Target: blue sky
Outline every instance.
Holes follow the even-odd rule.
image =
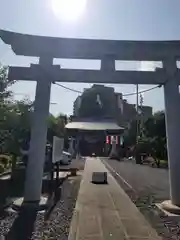
[[[180,40],[180,1],[178,0],[100,0],[87,0],[86,10],[84,14],[78,21],[72,22],[63,21],[56,17],[52,10],[51,3],[52,0],[0,0],[1,7],[0,22],[0,28],[25,33],[61,37],[91,38],[104,39],[139,40]],[[72,113],[73,102],[78,94],[63,89],[57,86],[52,86],[51,97],[51,102],[58,103],[50,105],[50,111],[55,114],[61,112],[68,113]],[[15,56],[10,48],[0,41],[0,61],[6,65],[16,65],[27,66],[31,63],[37,62],[37,58],[32,58],[20,56]],[[12,86],[16,99],[21,99],[25,96],[29,97],[34,100],[35,83],[21,81]],[[164,108],[163,89],[158,89],[151,92],[144,94],[144,104],[153,106],[155,111]],[[57,59],[53,62],[62,64],[63,67],[81,68],[99,68],[99,62],[95,62],[79,60],[64,60]],[[135,86],[131,85],[113,85],[117,92],[129,93],[135,91]],[[82,90],[91,84],[70,83],[65,85],[78,90]],[[139,63],[131,63],[131,68],[149,68],[152,64]],[[135,104],[135,96],[126,98],[130,102]],[[145,89],[152,86],[140,86],[140,89]],[[129,68],[123,62],[120,67]],[[19,93],[24,95],[17,95]]]

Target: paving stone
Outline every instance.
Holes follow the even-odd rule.
[[[142,237],[149,238],[150,236],[149,229],[145,226],[142,225],[142,222],[139,222],[138,219],[121,219],[123,226],[128,236],[137,237]]]
[[[107,208],[113,210],[115,210],[114,204],[112,202],[111,197],[108,193],[108,188],[107,188],[103,186],[102,186],[101,190],[100,188],[97,194],[98,204],[99,208]]]
[[[140,213],[139,212],[135,205],[128,199],[126,198],[124,199],[123,195],[120,193],[115,192],[111,192],[110,195],[116,210],[118,211],[120,216],[123,218],[128,218],[128,217],[132,218],[132,215],[135,219],[136,215],[138,217]]]
[[[67,239],[71,240],[76,239],[77,232],[79,220],[79,211],[75,210],[74,209],[73,218],[71,222],[71,225],[69,233],[69,238]]]
[[[111,225],[114,227],[120,227],[118,228],[122,227],[122,224],[119,218],[118,214],[115,210],[105,209],[100,209],[99,212],[101,219],[101,224],[104,225],[102,224],[106,225],[110,224]]]
[[[123,233],[122,229],[118,228],[119,227],[113,228],[112,227],[110,224],[108,227],[103,228],[103,240],[126,240],[126,238],[124,232]]]
[[[119,239],[124,240],[125,238],[125,234],[123,230],[122,225],[119,219],[118,215],[115,211],[105,210],[101,209],[100,213],[101,219],[101,226],[103,235],[103,239],[106,240],[110,240],[108,239],[115,240]]]
[[[154,240],[154,238],[146,238],[142,237],[144,238],[138,237],[128,237],[127,240]]]
[[[84,238],[85,237],[81,238],[81,237],[77,239],[80,240],[104,240],[101,235],[90,235],[92,236],[88,236]],[[73,238],[73,240],[74,240],[74,239]]]
[[[86,215],[85,216],[83,211],[80,215],[78,225],[78,230],[77,237],[80,238],[87,237],[89,235],[100,235],[101,231],[100,229],[101,229],[98,215],[96,214],[98,213],[91,214],[91,216]]]

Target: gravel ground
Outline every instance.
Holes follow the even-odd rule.
[[[17,213],[13,212],[9,212],[7,213],[3,213],[0,218],[0,236],[3,236],[7,234],[17,216]]]
[[[80,181],[81,177],[79,176],[71,179],[68,179],[64,184],[62,190],[62,195],[61,199],[51,213],[49,218],[46,222],[44,219],[44,214],[40,214],[37,218],[35,229],[35,231],[32,239],[39,240],[57,240],[55,239],[67,240],[69,232],[70,224],[72,217],[80,184]]]
[[[35,224],[35,230],[32,236],[32,239],[37,240],[50,240],[57,240],[55,239],[67,240],[68,238],[69,229],[71,220],[77,197],[81,179],[81,176],[75,176],[77,177],[72,177],[68,179],[63,183],[61,200],[58,202],[52,211],[47,221],[44,217],[46,215],[43,213],[38,213]],[[7,234],[17,216],[17,212],[9,212],[2,215],[1,214],[0,221],[0,236],[8,235]]]
[[[117,181],[129,196],[145,217],[162,238],[164,240],[180,240],[180,219],[175,217],[169,217],[163,213],[157,208],[155,204],[163,201],[169,199],[169,190],[168,171],[164,169],[150,168],[152,167],[139,165],[129,162],[119,162],[115,160],[109,160],[105,159],[105,163],[107,162],[128,184],[124,183],[120,177],[116,174],[112,172],[112,169],[108,168]]]

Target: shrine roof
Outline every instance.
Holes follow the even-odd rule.
[[[118,131],[122,131],[125,129],[123,128],[119,126],[118,126],[116,122],[104,122],[106,121],[98,122],[100,121],[94,122],[91,121],[87,122],[89,121],[80,122],[76,121],[78,122],[72,122],[68,123],[65,127],[68,129],[73,129],[89,131],[106,131],[111,130]]]

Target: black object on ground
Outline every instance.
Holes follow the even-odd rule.
[[[92,175],[92,183],[97,184],[107,184],[108,183],[107,180],[107,172],[93,172]]]

